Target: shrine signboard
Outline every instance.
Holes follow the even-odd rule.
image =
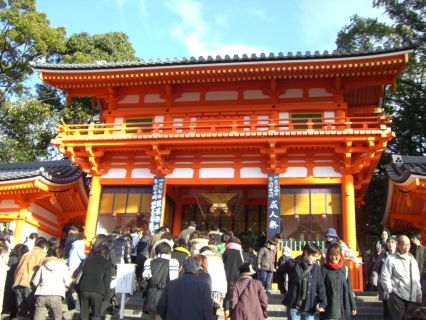
[[[149,226],[150,230],[155,234],[160,227],[161,223],[161,218],[163,210],[163,200],[165,188],[165,176],[155,176],[154,178],[152,191],[151,210],[151,214]]]
[[[278,233],[280,233],[280,191],[279,174],[268,174],[268,192],[267,227],[267,238],[271,239]]]

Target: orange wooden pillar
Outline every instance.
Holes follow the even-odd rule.
[[[342,193],[343,215],[343,238],[345,242],[352,251],[356,252],[357,249],[356,244],[357,243],[356,236],[356,224],[355,205],[355,201],[354,180],[352,174],[344,174],[342,181]]]
[[[355,199],[354,180],[352,174],[344,174],[342,181],[342,193],[343,215],[343,239],[350,249],[356,254],[357,250],[356,229]],[[363,291],[363,286],[362,265],[357,265],[350,261],[346,261],[350,271],[352,287],[354,291]]]
[[[102,188],[100,180],[100,176],[94,175],[92,177],[88,205],[85,223],[85,227],[84,231],[86,238],[86,246],[89,246],[91,241],[95,237],[97,225],[99,208],[100,201]]]
[[[176,203],[175,201],[175,209],[173,223],[173,230],[172,232],[173,236],[177,236],[180,234],[181,230],[182,217],[183,209],[183,205],[181,201],[177,201]]]
[[[18,213],[15,229],[15,231],[14,235],[16,243],[22,243],[25,241],[24,236],[24,229],[25,225],[26,215],[28,211],[27,208],[22,208]]]

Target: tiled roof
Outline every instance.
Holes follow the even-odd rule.
[[[61,184],[65,184],[76,181],[78,179],[83,176],[83,172],[78,167],[74,165],[68,160],[61,160],[57,161],[33,162],[9,163],[0,163],[0,182],[31,178],[42,177],[53,183]]]
[[[391,180],[397,183],[401,183],[404,182],[412,175],[424,176],[426,179],[426,157],[418,156],[402,156],[394,163],[386,164],[385,169],[387,174]]]
[[[264,53],[259,55],[253,54],[250,55],[244,54],[240,56],[236,54],[232,56],[228,55],[222,56],[218,55],[214,58],[211,56],[205,57],[201,56],[198,58],[193,57],[178,59],[179,58],[160,60],[162,59],[152,60],[141,60],[125,62],[113,62],[99,61],[95,63],[85,64],[62,64],[36,63],[32,65],[36,69],[67,70],[104,69],[146,67],[178,65],[210,64],[227,63],[255,62],[282,61],[291,60],[295,61],[302,60],[339,58],[365,56],[397,52],[412,49],[412,46],[408,45],[402,46],[396,46],[378,47],[366,50],[346,51],[348,50],[335,50],[331,52],[326,50],[321,53],[318,51],[313,52],[307,51],[303,53],[299,51],[295,53],[289,51],[286,55],[280,51],[278,54],[271,53],[268,55]]]

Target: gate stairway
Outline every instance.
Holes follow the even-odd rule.
[[[375,292],[362,292],[356,294],[358,313],[353,319],[362,320],[379,320],[383,319],[383,315],[382,302],[378,300],[377,293]],[[281,303],[283,296],[277,291],[273,291],[269,298],[268,311],[268,320],[287,319],[285,310],[286,308]],[[142,315],[142,309],[140,292],[132,296],[128,296],[128,300],[126,304],[125,313],[125,319],[137,319],[148,320],[151,318],[147,315]],[[119,310],[115,308],[113,315],[107,315],[105,320],[114,320],[119,319]],[[78,312],[68,312],[65,318],[68,319],[78,319]],[[224,320],[223,310],[219,310],[218,312],[220,320]]]

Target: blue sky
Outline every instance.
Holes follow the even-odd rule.
[[[379,17],[385,21],[383,11],[372,7],[372,0],[205,0],[74,0],[70,1],[58,0],[37,0],[37,9],[47,14],[52,26],[65,26],[68,35],[85,31],[92,34],[120,31],[127,34],[136,51],[137,56],[144,59],[182,58],[182,57],[232,54],[242,54],[297,51],[334,50],[337,32],[349,22],[350,15],[357,14],[364,17]]]

